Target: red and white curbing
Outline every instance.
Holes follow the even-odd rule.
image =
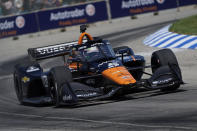
[[[197,49],[197,36],[187,35],[183,35],[171,32],[169,32],[169,29],[171,25],[168,25],[155,33],[149,36],[144,40],[144,44],[152,47],[167,48],[176,48],[193,49]]]

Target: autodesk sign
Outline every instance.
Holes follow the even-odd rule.
[[[122,3],[122,9],[133,8],[137,7],[150,5],[155,3],[155,1],[153,0],[133,0],[125,1],[123,0]]]
[[[63,19],[75,18],[80,17],[85,15],[85,12],[84,11],[86,10],[82,9],[74,9],[76,10],[68,11],[61,12],[55,13],[51,13],[50,16],[50,21],[65,20]]]

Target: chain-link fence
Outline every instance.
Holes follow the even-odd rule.
[[[83,3],[89,1],[96,1],[94,0],[0,0],[0,17],[2,17],[7,16],[20,14],[32,12],[38,10],[45,10],[49,8],[54,8],[66,6],[78,3]]]

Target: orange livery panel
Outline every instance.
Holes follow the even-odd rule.
[[[133,77],[128,71],[125,67],[121,66],[120,67],[116,67],[108,69],[102,72],[102,75],[107,78],[111,80],[120,85],[125,85],[132,84],[136,83],[136,81]]]
[[[82,65],[83,64],[78,63],[77,65],[77,62],[74,62],[69,64],[69,68],[73,69],[77,69],[79,65],[80,68]]]

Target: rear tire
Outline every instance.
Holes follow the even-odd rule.
[[[151,59],[152,73],[154,73],[159,67],[169,65],[169,63],[172,64],[177,65],[179,70],[180,75],[181,73],[181,69],[180,71],[179,65],[177,59],[175,55],[172,51],[173,50],[167,49],[164,49],[157,51],[153,53]],[[161,91],[173,91],[177,90],[180,86],[180,84],[177,84],[175,85],[161,89]]]
[[[61,97],[60,99],[61,93],[61,89],[63,85],[64,84],[65,84],[72,81],[72,75],[69,69],[68,69],[63,66],[59,66],[59,67],[52,68],[51,73],[52,85],[51,85],[52,87],[51,92],[51,96],[54,102],[55,106],[55,107],[59,107],[61,102]]]

